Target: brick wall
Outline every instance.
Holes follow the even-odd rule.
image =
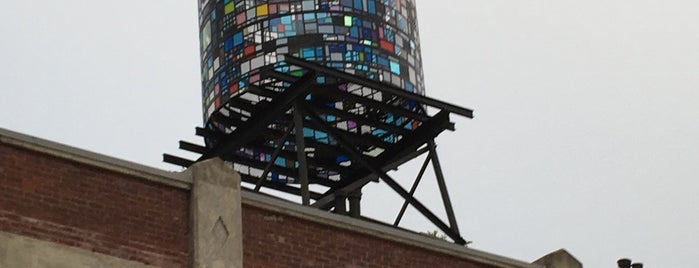
[[[44,141],[37,145],[30,137],[19,137],[13,142],[6,142],[0,134],[0,231],[76,247],[160,267],[186,267],[190,263],[189,246],[189,181],[164,172]],[[478,268],[501,267],[540,267],[486,253],[469,250],[419,236],[338,216],[330,216],[326,213],[255,194],[245,193],[242,207],[244,266],[249,268],[266,267],[451,267]]]
[[[492,266],[470,262],[464,259],[439,253],[341,229],[257,208],[243,204],[244,266],[248,268],[305,267],[436,267],[487,268]]]
[[[0,144],[0,230],[86,249],[122,258],[163,267],[185,267],[188,262],[188,216],[189,192],[172,187],[60,158],[6,144]]]

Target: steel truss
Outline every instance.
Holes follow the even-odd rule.
[[[302,204],[360,218],[361,189],[370,182],[382,181],[402,197],[405,201],[393,225],[398,226],[409,204],[415,208],[457,244],[466,245],[459,231],[437,153],[434,139],[445,130],[454,130],[454,124],[448,120],[451,113],[469,118],[473,118],[473,111],[382,83],[360,77],[287,55],[284,61],[286,65],[279,65],[262,72],[262,82],[256,85],[248,85],[247,90],[231,98],[223,108],[213,114],[207,128],[196,128],[196,135],[204,137],[207,147],[180,140],[180,148],[202,156],[195,161],[167,154],[163,154],[165,162],[187,167],[198,161],[216,157],[232,162],[241,175],[242,181],[254,186],[245,189],[258,192],[262,187],[300,196]],[[431,161],[448,219],[448,225],[417,199],[413,195]],[[426,153],[426,158],[410,190],[406,190],[386,172]],[[427,115],[425,107],[435,108],[438,112],[432,116]],[[322,192],[312,191],[308,185],[315,185],[326,190]],[[293,76],[279,69],[295,71]],[[345,206],[349,200],[349,209]]]

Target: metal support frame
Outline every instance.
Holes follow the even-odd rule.
[[[409,195],[412,197],[416,191],[419,184],[430,162],[431,157],[429,154],[424,161],[418,174],[410,190]],[[408,200],[405,200],[395,220],[393,225],[396,227],[398,226],[409,204]]]
[[[459,234],[458,227],[449,196],[440,163],[436,150],[436,146],[434,140],[428,141],[428,146],[430,150],[430,154],[432,161],[433,166],[442,198],[446,213],[449,220],[450,224],[456,233]]]
[[[348,198],[350,207],[349,210],[349,215],[352,217],[356,218],[360,218],[361,216],[361,204],[362,193],[361,188],[359,188],[349,193]]]
[[[346,203],[348,197],[346,193],[342,192],[341,192],[336,195],[334,202],[334,208],[333,212],[337,214],[345,215],[348,214]]]
[[[310,205],[309,189],[308,174],[308,165],[306,157],[304,135],[303,116],[301,112],[301,108],[302,104],[298,101],[294,106],[293,116],[294,118],[295,135],[297,156],[299,164],[299,181],[301,185],[302,205]]]
[[[254,189],[255,193],[259,191],[262,185],[262,183],[267,177],[279,155],[282,151],[286,141],[288,137],[291,133],[293,129],[294,122],[291,122],[287,128],[287,130],[284,135],[280,138],[278,142],[278,146],[273,153],[271,159],[268,163],[263,173],[258,180]]]
[[[310,90],[310,85],[316,81],[316,73],[313,71],[309,71],[288,89],[288,95],[284,98],[275,98],[272,102],[267,105],[258,105],[255,114],[259,116],[252,117],[243,125],[238,128],[221,142],[221,146],[215,148],[210,152],[204,155],[198,160],[202,160],[218,156],[223,156],[225,153],[233,151],[259,134],[278,114],[286,112],[293,103],[298,97],[306,95]]]
[[[390,85],[362,78],[287,55],[285,63],[304,69],[303,75],[297,77],[270,69],[262,73],[264,84],[249,85],[245,94],[254,94],[258,99],[233,98],[210,117],[217,127],[196,128],[197,135],[204,137],[209,147],[181,141],[179,148],[202,155],[197,161],[216,157],[262,171],[261,177],[241,173],[244,182],[255,184],[253,191],[259,191],[263,187],[300,196],[302,204],[351,216],[361,218],[361,189],[369,183],[382,181],[405,200],[393,225],[398,226],[409,204],[415,208],[457,244],[466,244],[459,231],[436,150],[435,137],[445,130],[454,130],[454,124],[448,119],[451,112],[472,119],[474,111],[424,96],[415,94]],[[444,222],[413,196],[431,161],[449,223]],[[407,191],[386,173],[426,153],[428,153],[411,188]],[[186,167],[196,162],[165,153],[164,161]],[[367,127],[372,131],[340,129],[336,123],[344,120]],[[294,187],[268,179],[270,172],[292,179],[299,187]],[[305,137],[304,128],[327,133],[329,140],[321,141],[316,137]],[[329,104],[340,103],[356,104],[363,109],[349,110]],[[352,84],[369,91],[347,90],[339,90],[340,85]],[[324,193],[310,191],[309,184],[316,184],[327,188]],[[425,106],[435,107],[438,111],[433,117],[427,114]],[[338,158],[348,157],[351,161],[342,165]],[[276,164],[281,156],[287,164]],[[319,75],[329,82],[318,83]],[[386,120],[389,116],[403,121]],[[340,180],[330,180],[330,176],[335,176]],[[293,141],[294,146],[284,146]],[[374,94],[383,94],[375,99]],[[379,153],[372,154],[377,148]]]
[[[396,87],[360,77],[340,71],[326,67],[317,63],[308,61],[295,57],[286,54],[284,61],[290,64],[314,70],[322,70],[321,73],[340,78],[340,79],[371,88],[378,89],[397,96],[422,103],[434,107],[439,107],[443,110],[461,115],[468,118],[473,118],[473,111],[471,110],[447,103],[428,97],[411,93],[402,89]]]
[[[358,179],[348,184],[329,191],[325,193],[323,197],[319,199],[313,204],[310,206],[319,208],[328,209],[328,205],[333,201],[335,197],[335,193],[341,191],[354,191],[360,189],[367,184],[378,179],[378,175],[371,173]],[[387,172],[390,170],[394,169],[403,164],[427,152],[428,151],[427,147],[412,153],[383,167],[381,171]]]
[[[419,201],[412,196],[404,189],[391,177],[370,161],[366,159],[366,157],[356,150],[354,146],[345,139],[344,135],[331,128],[323,129],[336,138],[341,147],[350,155],[353,160],[360,162],[360,164],[370,170],[373,174],[377,175],[396,192],[430,220],[434,224],[452,239],[456,243],[465,246],[466,242],[459,234],[459,233],[442,221],[433,213]],[[322,120],[319,115],[313,112],[309,113],[312,122],[321,124]]]

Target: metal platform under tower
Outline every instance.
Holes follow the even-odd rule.
[[[472,119],[473,111],[389,85],[360,77],[287,55],[284,59],[285,64],[265,69],[261,73],[261,82],[247,88],[211,116],[213,121],[205,128],[196,128],[196,134],[205,138],[206,146],[180,141],[180,148],[201,155],[196,161],[165,154],[165,162],[187,167],[198,161],[218,157],[230,162],[241,175],[245,190],[258,191],[263,187],[299,196],[302,204],[360,218],[361,189],[369,183],[382,181],[406,200],[393,225],[397,227],[408,205],[415,208],[457,244],[466,244],[459,231],[436,150],[435,138],[446,130],[454,130],[454,125],[449,118],[451,113]],[[413,196],[418,185],[430,163],[434,170],[448,219],[444,221]],[[411,188],[407,190],[386,173],[424,154],[428,154]],[[428,116],[427,106],[438,112]],[[323,190],[310,191],[309,185]],[[349,209],[345,206],[349,199]]]

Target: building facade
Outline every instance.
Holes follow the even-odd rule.
[[[0,267],[430,267],[545,267],[460,246],[412,232],[305,207],[265,195],[239,191],[239,176],[220,160],[211,160],[200,163],[183,172],[168,172],[0,129]]]

